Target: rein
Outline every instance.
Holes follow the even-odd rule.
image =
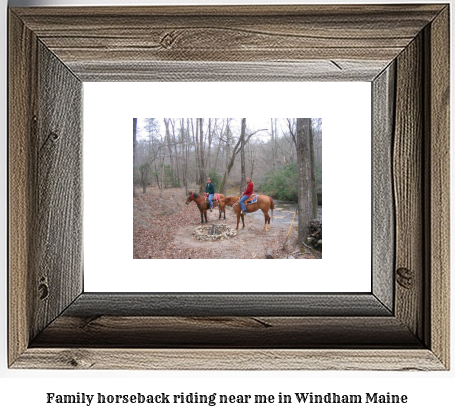
[[[240,196],[238,200],[236,203],[231,206],[233,208],[238,205],[239,205],[240,201]]]
[[[202,206],[203,204],[209,202],[202,196],[198,196],[203,198],[203,201],[199,203],[194,197],[194,193],[191,193],[191,198],[190,202],[193,201],[199,206]]]

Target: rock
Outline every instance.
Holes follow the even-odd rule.
[[[225,239],[236,236],[237,232],[235,230],[231,230],[230,227],[224,224],[218,225],[212,224],[214,225],[202,225],[198,227],[193,231],[193,235],[196,240],[207,241],[215,241]]]

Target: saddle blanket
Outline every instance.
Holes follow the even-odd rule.
[[[220,197],[218,193],[217,195],[215,192],[213,199],[213,201],[220,201]],[[205,193],[204,194],[205,199],[208,199],[208,195],[209,194]]]
[[[246,200],[247,205],[248,204],[252,204],[257,202],[257,195],[255,195],[253,194],[250,198]]]

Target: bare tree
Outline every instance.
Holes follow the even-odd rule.
[[[311,220],[314,219],[313,208],[313,195],[314,195],[312,183],[311,148],[311,132],[310,134],[311,119],[307,118],[298,118],[296,132],[297,159],[298,171],[298,214],[299,221],[298,232],[298,243],[305,242],[309,232],[309,225]]]
[[[252,180],[253,178],[255,165],[256,163],[256,153],[257,153],[254,147],[249,142],[249,147],[250,147],[248,152],[249,156],[249,176]]]
[[[234,147],[225,171],[221,186],[221,189],[224,189],[231,170],[234,164],[236,157],[241,150],[242,138],[241,140],[242,134],[243,133],[241,133],[239,138],[236,143]],[[259,129],[261,130],[257,130],[252,133],[247,135],[243,140],[243,144],[244,146],[248,143],[251,138],[252,137],[260,131],[265,131],[265,129]]]
[[[136,195],[134,183],[136,168],[136,159],[137,139],[137,118],[133,118],[133,197],[137,196]]]
[[[246,185],[245,158],[245,138],[246,122],[246,118],[242,118],[241,123],[240,143],[241,165],[241,173],[240,190],[245,189]]]
[[[309,126],[308,131],[309,129],[310,152],[310,170],[311,174],[310,183],[312,194],[312,209],[313,219],[317,218],[318,211],[316,186],[315,175],[315,160],[314,151],[313,130],[313,126],[312,119],[310,119]]]
[[[271,134],[272,152],[272,168],[275,169],[276,167],[276,136],[275,138],[276,133],[274,129],[274,123],[272,117],[271,119]]]
[[[183,176],[182,176],[185,187],[185,193],[187,196],[188,192],[188,149],[189,145],[188,141],[188,137],[185,137],[184,122],[184,118],[181,118],[181,139],[183,144],[184,152],[184,165]]]
[[[200,158],[199,156],[200,163],[199,167],[200,181],[200,191],[201,193],[205,190],[207,176],[206,171],[206,166],[207,162],[205,154],[205,147],[203,129],[203,118],[198,118],[199,132],[199,144]]]

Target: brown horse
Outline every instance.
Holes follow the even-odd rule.
[[[274,203],[271,197],[264,195],[257,195],[257,202],[252,204],[245,203],[248,212],[254,212],[260,209],[263,213],[265,219],[264,230],[269,231],[270,229],[270,217],[267,211],[272,210],[272,216],[273,218]],[[233,208],[237,215],[237,224],[236,231],[239,228],[240,216],[242,219],[243,228],[245,228],[244,219],[244,215],[241,214],[241,207],[239,203],[240,197],[231,196],[225,198],[225,205],[233,207]],[[266,228],[268,223],[268,229]]]
[[[222,212],[224,215],[224,220],[226,220],[225,209],[225,196],[222,194],[218,194],[219,196],[219,200],[217,200],[213,199],[213,205],[214,207],[218,207],[219,211],[219,219],[221,219]]]
[[[207,223],[207,210],[210,206],[209,202],[204,198],[204,196],[193,192],[189,192],[189,195],[186,201],[187,205],[193,201],[196,203],[198,208],[199,208],[201,216],[201,223],[204,223],[204,216],[205,218],[205,223]]]
[[[201,217],[201,223],[204,223],[204,217],[207,224],[207,211],[210,207],[209,201],[205,197],[194,192],[189,192],[189,195],[186,201],[187,205],[193,201],[196,203],[200,211]],[[224,220],[225,218],[225,212],[224,195],[220,194],[219,193],[220,199],[218,206],[219,210],[219,220],[221,217],[221,213],[224,212]],[[215,202],[214,205],[215,208]]]

